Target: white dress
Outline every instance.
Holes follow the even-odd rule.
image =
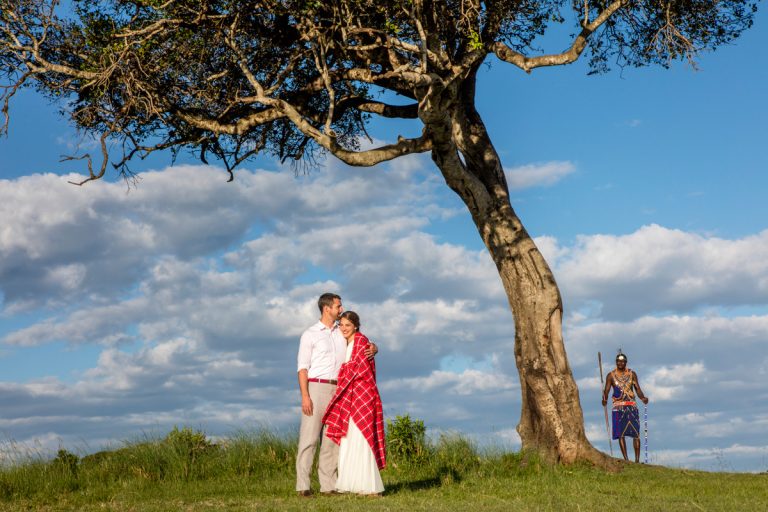
[[[362,433],[350,417],[347,435],[340,440],[338,474],[336,489],[341,492],[351,492],[363,494],[376,494],[384,491],[384,487],[373,451]],[[350,342],[347,347],[345,362],[349,361],[353,350],[354,342]]]

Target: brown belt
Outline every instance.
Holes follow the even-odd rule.
[[[311,382],[336,385],[337,384],[337,380],[332,380],[313,378],[309,378],[308,381]]]

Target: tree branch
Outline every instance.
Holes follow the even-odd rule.
[[[360,97],[347,97],[339,101],[337,105],[338,110],[337,115],[341,115],[343,111],[349,108],[354,108],[360,111],[377,114],[383,117],[391,118],[414,119],[418,117],[418,104],[415,103],[407,105],[393,105]]]
[[[354,166],[370,167],[382,162],[394,159],[401,156],[416,153],[423,153],[432,149],[432,141],[427,135],[423,135],[414,139],[407,139],[400,137],[397,143],[383,146],[374,149],[363,151],[350,151],[341,147],[333,141],[327,149],[335,156],[349,165]]]
[[[561,53],[534,57],[528,57],[514,50],[504,43],[499,41],[495,42],[492,46],[492,50],[499,59],[515,65],[528,73],[533,69],[538,67],[564,65],[569,64],[576,61],[586,47],[588,38],[596,30],[618,10],[630,3],[630,0],[615,0],[598,15],[591,23],[583,24],[581,32],[577,35],[569,49]]]
[[[191,113],[178,108],[170,109],[170,113],[177,116],[194,127],[206,130],[216,134],[223,134],[235,136],[245,134],[249,131],[257,126],[263,125],[285,117],[287,116],[279,109],[274,107],[270,107],[263,110],[258,111],[239,119],[233,123],[227,123],[214,119]]]
[[[0,134],[7,134],[10,122],[10,102],[12,98],[24,84],[27,79],[32,73],[30,72],[26,72],[14,83],[12,85],[0,87],[4,91],[0,95],[0,99],[4,102],[1,110],[4,119],[2,125],[0,125]]]
[[[102,157],[101,165],[98,173],[94,173],[90,154],[86,154],[79,157],[74,157],[70,156],[62,158],[61,161],[78,160],[87,159],[87,163],[89,172],[89,177],[79,182],[69,181],[70,184],[81,186],[91,181],[95,181],[101,179],[104,175],[109,161],[109,157],[106,140],[112,132],[105,132],[100,136],[100,141]]]

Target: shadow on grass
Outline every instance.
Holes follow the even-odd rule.
[[[424,478],[416,480],[406,481],[401,481],[389,484],[386,487],[385,494],[396,494],[405,491],[420,491],[440,487],[444,485],[461,482],[462,477],[459,472],[452,468],[443,468],[437,472],[435,476],[428,478]]]

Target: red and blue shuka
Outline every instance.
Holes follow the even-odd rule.
[[[627,437],[639,438],[639,412],[635,401],[633,373],[632,369],[628,369],[621,374],[617,371],[612,372],[614,380],[612,402],[612,439],[619,439],[626,436]]]
[[[375,362],[367,358],[365,354],[369,341],[364,335],[356,333],[350,360],[342,365],[339,373],[336,391],[327,408],[322,421],[326,426],[325,435],[338,445],[347,434],[350,417],[360,430],[370,446],[379,469],[383,469],[386,465],[385,440],[382,404],[376,385]]]

